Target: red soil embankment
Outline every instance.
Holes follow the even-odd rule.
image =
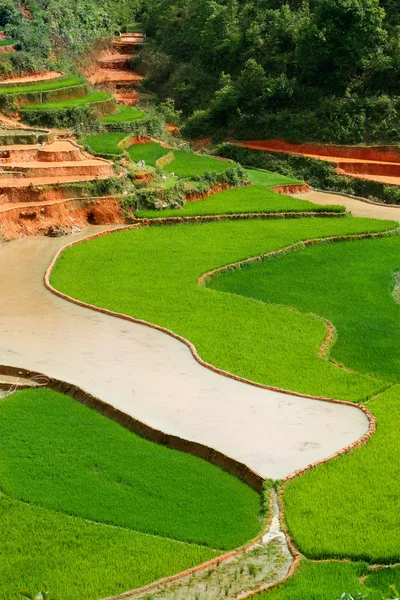
[[[83,199],[63,200],[54,202],[26,205],[8,206],[0,210],[0,235],[7,239],[13,239],[24,236],[45,234],[52,228],[68,231],[77,228],[85,227],[88,223],[95,224],[112,224],[124,222],[124,217],[119,202],[114,198],[106,198],[97,199]]]
[[[308,184],[288,184],[284,185],[272,186],[270,189],[280,194],[287,195],[293,194],[308,193],[311,189]]]
[[[37,73],[32,73],[28,76],[20,77],[13,77],[11,76],[4,80],[0,80],[0,85],[15,85],[34,82],[51,80],[60,78],[64,75],[62,72],[51,71],[47,72]]]
[[[261,140],[238,142],[239,145],[252,149],[256,149],[275,152],[285,152],[311,156],[329,158],[342,158],[351,159],[357,161],[366,161],[396,163],[400,163],[400,149],[394,146],[376,146],[372,147],[356,146],[336,146],[313,144],[297,144],[281,140],[271,139],[273,140]]]
[[[270,152],[280,152],[294,154],[336,163],[338,173],[382,182],[396,185],[400,185],[400,148],[393,146],[377,146],[373,147],[353,146],[335,146],[311,144],[298,144],[287,142],[283,140],[256,140],[252,141],[239,142],[235,144],[249,149]]]

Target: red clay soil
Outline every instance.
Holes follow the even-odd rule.
[[[310,144],[296,144],[280,140],[254,140],[256,141],[237,142],[238,145],[251,149],[272,152],[281,152],[305,156],[317,159],[336,163],[338,173],[392,184],[400,185],[400,149],[394,146],[369,147],[329,146]]]
[[[271,187],[272,190],[280,194],[286,195],[295,194],[306,193],[310,192],[311,188],[308,184],[287,184],[285,185],[280,185]]]
[[[355,160],[379,162],[400,163],[400,149],[394,146],[385,146],[367,147],[357,146],[353,147],[349,146],[335,146],[312,144],[298,144],[287,142],[283,140],[257,140],[255,141],[246,141],[238,144],[251,149],[256,149],[272,151],[284,152],[321,157],[332,158],[337,157],[341,159],[345,158]]]
[[[51,227],[69,232],[74,228],[84,228],[88,223],[95,224],[112,224],[124,222],[124,217],[118,200],[111,198],[103,199],[90,199],[62,201],[29,205],[24,204],[12,206],[0,211],[0,237],[9,240],[30,235],[42,235],[47,233]]]
[[[95,158],[87,154],[82,147],[70,140],[65,140],[43,145],[22,145],[8,146],[0,148],[0,193],[3,197],[3,202],[20,201],[23,192],[29,198],[31,190],[33,200],[37,198],[38,194],[36,190],[32,190],[32,186],[36,187],[83,181],[91,181],[95,179],[104,179],[115,175],[112,162],[99,158]],[[17,192],[18,189],[23,191]]]
[[[118,104],[128,106],[135,106],[139,103],[140,97],[140,93],[136,92],[116,91],[114,94],[116,98]]]
[[[26,19],[31,20],[32,18],[32,14],[31,12],[26,5],[22,4],[20,6],[20,10]]]
[[[20,77],[10,77],[4,80],[0,80],[0,85],[11,85],[29,83],[39,81],[51,80],[60,78],[65,74],[61,72],[51,71],[47,71],[49,72],[32,73],[28,76]]]
[[[9,45],[5,46],[0,46],[0,55],[3,54],[7,54],[16,52],[15,46],[13,45]]]

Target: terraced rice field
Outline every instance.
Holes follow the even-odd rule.
[[[160,446],[141,438],[69,397],[44,389],[23,391],[3,400],[0,405],[1,456],[0,480],[3,492],[0,504],[3,525],[0,543],[0,599],[18,598],[17,589],[41,587],[45,583],[52,592],[67,600],[84,597],[92,600],[139,586],[212,558],[226,548],[236,547],[256,535],[262,524],[260,496],[240,481],[201,459]],[[22,559],[19,552],[20,544],[31,549]]]
[[[213,194],[208,199],[192,202],[187,202],[183,208],[179,209],[147,210],[136,211],[135,216],[139,218],[159,218],[178,217],[225,214],[224,215],[264,213],[301,212],[330,212],[340,214],[344,212],[343,206],[322,206],[279,194],[271,190],[265,185],[254,185],[249,187],[237,188]],[[268,180],[273,182],[273,174],[269,174]]]

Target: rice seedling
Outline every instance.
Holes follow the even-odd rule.
[[[117,107],[117,112],[111,115],[106,116],[100,118],[100,122],[104,124],[113,123],[132,122],[141,119],[146,116],[144,112],[136,108],[129,106],[123,106],[121,105]]]
[[[113,95],[107,92],[95,91],[91,91],[88,95],[77,98],[73,98],[66,100],[53,102],[49,102],[41,104],[35,104],[25,105],[21,107],[21,111],[44,110],[42,111],[55,110],[67,108],[92,104],[113,99]]]
[[[68,76],[48,81],[34,82],[24,85],[13,86],[7,85],[0,86],[0,93],[10,95],[27,93],[28,92],[36,92],[56,90],[81,85],[85,83],[85,79],[75,76]]]
[[[398,507],[400,503],[400,466],[398,458],[400,450],[399,428],[400,416],[400,386],[395,386],[366,404],[377,418],[377,432],[366,445],[309,472],[289,483],[285,489],[286,521],[294,536],[295,542],[303,553],[312,558],[340,557],[365,560],[380,563],[391,563],[400,561],[399,535],[400,519]]]
[[[106,134],[90,135],[81,140],[81,142],[91,153],[99,155],[122,155],[123,151],[119,144],[127,135],[124,133],[108,133]]]
[[[259,495],[241,481],[207,462],[191,455],[166,448],[139,437],[121,426],[70,398],[45,389],[24,391],[0,402],[0,483],[4,491],[12,497],[91,520],[222,549],[237,547],[255,536],[261,526],[261,500]]]
[[[400,320],[400,304],[392,297],[396,281],[395,276],[400,269],[400,236],[393,236],[388,238],[327,244],[307,248],[250,266],[239,271],[231,272],[213,280],[211,284],[214,289],[243,295],[268,303],[276,303],[296,308],[303,313],[317,314],[332,322],[337,330],[337,340],[331,351],[332,358],[350,368],[374,377],[400,382],[399,324]]]
[[[248,174],[249,178],[253,184],[258,185],[272,186],[294,184],[298,184],[303,183],[296,179],[290,178],[280,174],[262,170],[250,169],[246,169]]]
[[[345,211],[344,207],[338,206],[322,206],[303,200],[279,194],[269,189],[266,185],[258,184],[252,186],[236,188],[213,194],[204,200],[186,203],[182,209],[147,210],[139,211],[134,215],[140,218],[181,217],[190,216],[224,214],[253,213],[298,212],[325,212],[340,213]]]
[[[12,499],[3,494],[0,499],[1,534],[0,539],[0,600],[21,600],[20,590],[36,590],[43,589],[63,600],[95,600],[117,594],[144,585],[194,566],[214,557],[217,553],[209,548],[145,534],[131,530],[87,521],[34,505]]]
[[[171,329],[193,342],[203,359],[225,370],[262,383],[306,393],[360,401],[387,388],[387,382],[339,369],[317,355],[326,333],[326,325],[313,316],[302,314],[280,306],[261,303],[245,297],[222,293],[196,284],[198,277],[215,268],[311,238],[370,231],[380,231],[394,228],[396,223],[348,217],[344,219],[300,219],[293,221],[267,221],[225,222],[140,229],[111,235],[73,247],[63,254],[52,275],[52,283],[59,289],[84,301],[134,316]],[[113,273],[114,286],[109,285],[110,269]]]

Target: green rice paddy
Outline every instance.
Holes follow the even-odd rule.
[[[0,402],[0,486],[10,497],[90,520],[220,549],[233,548],[256,536],[261,526],[260,514],[261,506],[259,495],[241,481],[207,462],[192,455],[169,449],[141,438],[114,422],[70,398],[54,392],[40,389],[21,392]]]
[[[129,106],[121,106],[123,105],[117,107],[117,112],[111,115],[106,116],[100,118],[100,122],[104,124],[115,123],[125,123],[135,121],[141,119],[146,116],[144,112],[136,108]]]
[[[298,180],[281,175],[280,174],[262,170],[250,169],[246,169],[248,175],[251,182],[256,185],[261,185],[272,186],[294,184],[300,184],[304,182]]]
[[[346,210],[340,206],[322,206],[303,200],[279,194],[269,189],[266,185],[258,184],[250,186],[236,188],[217,193],[201,201],[187,202],[182,209],[144,210],[136,212],[135,216],[142,218],[154,218],[179,217],[204,215],[262,213],[297,212],[323,212],[342,213]],[[274,174],[269,174],[271,180]]]
[[[164,167],[165,171],[187,178],[196,175],[203,175],[207,172],[223,172],[232,166],[232,162],[222,161],[213,157],[191,153],[180,150],[173,150],[166,148],[155,142],[149,142],[145,144],[134,144],[127,149],[132,161],[137,162],[144,160],[147,165],[155,167],[158,159],[172,151],[174,155],[174,160]]]
[[[313,558],[340,557],[367,560],[374,563],[391,563],[400,562],[399,532],[400,522],[399,510],[400,498],[400,466],[399,462],[400,446],[399,430],[400,416],[400,386],[395,386],[367,403],[367,407],[377,419],[377,432],[366,445],[303,475],[288,484],[285,491],[286,519],[297,545],[306,556]]]
[[[394,300],[395,275],[400,269],[400,235],[382,239],[364,240],[318,245],[280,256],[216,278],[211,284],[214,289],[246,296],[268,303],[294,307],[302,313],[319,315],[333,323],[337,330],[337,340],[331,351],[332,358],[346,366],[370,376],[400,383],[400,363],[399,340],[400,304]]]
[[[23,589],[34,591],[45,589],[54,597],[58,597],[62,600],[96,600],[145,585],[163,577],[174,574],[208,560],[218,553],[208,548],[148,535],[127,529],[87,521],[38,506],[15,500],[5,495],[0,495],[1,534],[0,539],[0,600],[17,600],[21,598],[19,591]]]
[[[110,133],[108,134],[90,135],[81,140],[81,143],[89,149],[93,154],[104,155],[122,155],[123,151],[119,143],[126,137],[126,133]]]
[[[370,571],[367,564],[362,562],[314,562],[304,559],[291,578],[274,589],[256,596],[257,600],[339,600],[343,593],[347,592],[355,598],[358,593],[370,600],[382,600],[382,594],[389,592],[389,586],[400,582],[400,569],[384,569],[374,572]],[[361,578],[366,578],[365,584],[361,582]]]
[[[149,142],[144,144],[135,144],[128,147],[127,150],[128,153],[133,162],[138,162],[144,160],[147,165],[155,167],[157,160],[166,154],[170,152],[170,150],[161,146],[161,145],[155,142]]]
[[[0,86],[0,94],[21,94],[29,92],[34,92],[49,91],[72,87],[84,84],[85,80],[79,77],[71,76],[69,77],[62,77],[51,81],[33,82],[29,84],[16,86],[13,87],[9,85]]]
[[[67,100],[37,104],[26,105],[21,107],[21,111],[41,110],[45,111],[63,109],[72,107],[98,103],[99,102],[104,102],[113,98],[113,95],[107,92],[94,91],[83,97],[73,98]]]
[[[258,382],[304,393],[361,401],[387,388],[386,381],[340,369],[318,356],[318,350],[325,336],[325,325],[313,316],[288,310],[281,306],[261,303],[245,297],[218,292],[197,285],[198,277],[215,268],[311,238],[393,229],[395,222],[349,218],[335,220],[330,218],[275,221],[256,221],[209,223],[198,225],[181,225],[158,228],[147,228],[115,234],[73,247],[63,254],[52,276],[53,285],[76,298],[164,326],[192,341],[203,359],[223,369]],[[109,273],[113,272],[113,285],[109,284]]]

